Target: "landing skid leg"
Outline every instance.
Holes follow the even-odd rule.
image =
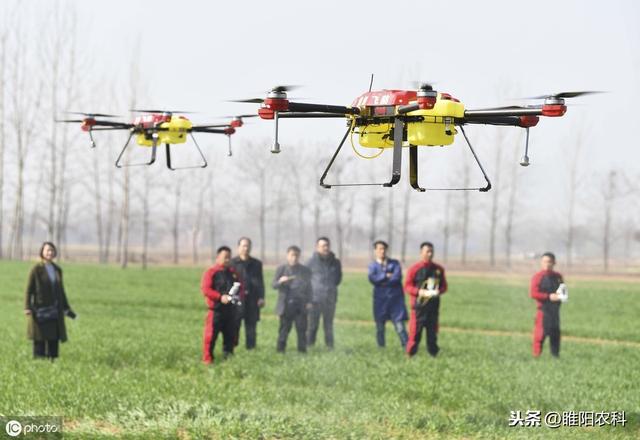
[[[490,190],[492,186],[490,180],[485,171],[484,168],[470,142],[463,127],[459,125],[467,145],[482,173],[486,183],[485,187],[458,188],[454,187],[440,188],[423,188],[418,185],[418,158],[417,147],[413,145],[410,146],[410,182],[412,187],[418,191],[422,192],[427,191],[467,191],[476,190],[482,192],[486,192]]]
[[[492,188],[491,182],[481,163],[470,142],[462,125],[461,124],[460,128],[466,141],[469,148],[474,158],[480,169],[487,184],[484,188],[475,188],[481,192],[487,192]]]
[[[416,145],[410,145],[409,151],[410,155],[410,183],[411,187],[420,192],[424,192],[427,190],[419,186],[418,181],[418,151]]]
[[[168,168],[173,171],[183,169],[204,168],[208,166],[208,163],[199,146],[194,136],[190,132],[190,135],[202,160],[202,164],[201,165],[181,167],[172,167],[171,158],[170,144],[165,144],[166,156],[166,163]]]
[[[391,187],[400,181],[401,173],[402,149],[402,145],[404,137],[404,121],[398,118],[395,118],[394,125],[394,145],[393,150],[392,173],[391,181],[382,185],[386,187]]]
[[[320,179],[320,185],[325,188],[330,188],[333,186],[379,186],[390,187],[399,182],[401,176],[402,146],[404,138],[404,121],[396,117],[394,124],[394,142],[392,164],[392,176],[389,182],[375,183],[357,183],[329,184],[325,183],[325,180],[329,171],[333,165],[344,144],[352,129],[351,126],[347,129],[342,139]]]

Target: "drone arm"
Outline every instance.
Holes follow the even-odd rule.
[[[226,130],[204,127],[192,127],[190,131],[191,133],[196,132],[204,133],[221,134],[227,134]],[[227,127],[229,126],[224,126]]]
[[[347,115],[343,114],[333,113],[309,112],[285,112],[281,113],[277,113],[279,118],[343,118]]]
[[[521,123],[520,117],[516,116],[466,116],[463,118],[457,119],[455,123],[462,124],[492,125],[499,126],[514,126],[518,127]]]
[[[289,102],[287,110],[291,112],[303,112],[307,113],[310,112],[327,113],[341,115],[343,116],[349,114],[359,114],[359,109],[356,107],[352,107],[329,105],[319,104],[303,103]]]
[[[543,115],[542,108],[534,107],[532,108],[516,108],[494,109],[465,110],[464,116],[465,118],[484,117],[517,116],[538,116]]]

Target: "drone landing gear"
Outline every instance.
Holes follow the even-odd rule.
[[[182,167],[172,167],[171,161],[171,157],[170,144],[165,144],[166,152],[166,163],[168,168],[173,171],[176,170],[186,169],[203,168],[207,167],[208,164],[205,157],[202,152],[194,136],[190,132],[190,135],[203,162],[199,165],[190,166]]]
[[[444,190],[455,190],[459,191],[472,190],[476,190],[482,192],[488,192],[492,186],[490,180],[485,171],[462,126],[459,126],[461,130],[469,149],[481,171],[486,182],[486,187],[456,188],[423,188],[418,185],[418,155],[417,146],[413,145],[410,146],[410,162],[409,166],[410,170],[410,183],[413,188],[420,192],[423,192],[427,190],[433,191]]]
[[[125,152],[129,145],[134,133],[131,132],[115,163],[116,168],[147,165],[145,166],[151,165],[155,162],[156,158],[158,136],[154,132],[153,142],[150,160],[146,162],[128,163],[122,163],[122,158]]]
[[[333,186],[377,186],[392,187],[400,181],[401,173],[402,151],[402,145],[406,135],[405,124],[402,119],[396,118],[394,122],[393,136],[394,140],[392,166],[392,176],[389,182],[379,183],[341,183],[330,184],[325,182],[328,173],[335,161],[352,129],[350,126],[346,132],[323,173],[320,180],[320,185],[325,188],[330,188]],[[415,145],[410,145],[409,150],[409,174],[411,187],[420,192],[428,190],[476,190],[482,192],[486,192],[490,190],[492,186],[490,180],[485,171],[462,126],[460,127],[468,147],[481,171],[486,182],[486,186],[482,187],[460,188],[424,188],[419,186],[418,181],[418,147]]]
[[[402,145],[405,134],[405,125],[402,119],[396,118],[394,122],[394,140],[392,164],[392,174],[391,178],[388,182],[374,183],[344,183],[328,184],[324,183],[328,173],[335,161],[352,129],[351,126],[347,129],[338,147],[334,153],[329,163],[323,173],[320,180],[320,185],[325,188],[330,188],[333,186],[375,186],[392,187],[400,181],[401,175],[402,149]]]
[[[528,154],[529,140],[529,127],[526,127],[526,132],[525,149],[523,157],[521,158],[520,165],[524,167],[527,167],[530,163]]]

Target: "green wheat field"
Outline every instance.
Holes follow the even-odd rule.
[[[189,438],[368,438],[640,438],[640,286],[638,282],[604,280],[568,280],[572,297],[562,310],[563,339],[560,360],[551,360],[546,346],[540,360],[530,356],[530,333],[536,306],[527,293],[528,281],[525,277],[493,277],[449,276],[450,289],[441,302],[440,356],[430,359],[423,344],[417,357],[406,359],[391,326],[387,324],[387,348],[377,349],[371,314],[371,290],[364,273],[347,273],[339,294],[336,328],[336,349],[331,353],[320,344],[304,356],[295,352],[295,332],[290,335],[287,354],[275,353],[277,321],[273,313],[275,291],[268,289],[267,305],[258,329],[258,349],[248,353],[241,344],[233,358],[207,367],[200,362],[201,340],[206,308],[198,287],[203,268],[126,269],[84,264],[63,264],[68,299],[80,318],[66,321],[70,340],[61,346],[61,358],[54,363],[32,360],[23,310],[23,294],[30,263],[0,262],[0,318],[3,326],[0,341],[0,416],[63,416],[65,438]],[[627,426],[583,427],[508,427],[510,411],[626,411]]]

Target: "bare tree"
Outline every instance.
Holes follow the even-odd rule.
[[[179,262],[179,246],[180,240],[179,241],[180,226],[179,228],[180,220],[180,210],[181,192],[182,180],[177,178],[175,182],[174,193],[174,210],[172,227],[173,249],[173,263],[177,265]]]
[[[576,139],[573,150],[573,156],[569,162],[568,189],[568,193],[567,210],[568,208],[567,219],[566,254],[567,267],[572,267],[573,261],[573,252],[576,229],[576,213],[577,193],[580,187],[579,172],[578,172],[580,163],[581,153],[583,145],[581,134],[582,130],[577,130]]]
[[[462,265],[465,265],[467,261],[468,233],[469,229],[469,216],[470,206],[469,191],[463,191],[462,199],[461,216],[462,223],[461,224],[461,261]],[[470,179],[470,171],[468,161],[465,160],[463,170],[463,186],[468,188]]]
[[[499,199],[500,189],[499,185],[500,181],[501,157],[504,144],[504,136],[502,130],[498,130],[495,145],[493,184],[493,191],[490,212],[490,224],[489,245],[490,263],[493,268],[496,263],[496,232],[498,221]]]
[[[406,186],[404,191],[403,210],[402,232],[401,253],[401,260],[404,264],[406,261],[406,253],[409,230],[410,201],[411,192],[412,190],[410,186]]]
[[[29,75],[28,57],[31,53],[25,43],[25,34],[19,23],[14,33],[16,39],[15,46],[15,52],[12,57],[13,62],[12,71],[12,84],[11,93],[13,108],[12,122],[16,139],[17,177],[13,215],[10,240],[10,258],[23,259],[24,215],[25,171],[28,149],[35,129],[37,125],[33,122],[40,111],[43,83],[40,79],[37,83],[37,87],[33,88],[27,85],[27,79],[33,79]]]
[[[514,155],[513,165],[511,165],[511,171],[509,175],[508,193],[506,219],[504,234],[505,234],[505,258],[507,267],[511,267],[512,259],[513,240],[515,216],[518,209],[518,188],[519,180],[517,175],[518,167],[516,164],[517,151]]]
[[[5,77],[7,44],[7,32],[3,31],[0,35],[0,260],[4,257],[4,185],[4,166],[6,137],[5,128]]]
[[[369,244],[372,244],[377,238],[377,226],[379,213],[383,198],[375,193],[369,195],[369,218],[370,222],[369,231]]]
[[[150,221],[150,210],[151,184],[151,178],[150,173],[147,167],[145,167],[143,175],[144,180],[144,184],[142,196],[142,216],[143,214],[142,223],[143,228],[142,241],[142,254],[141,258],[142,262],[142,267],[145,271],[148,266],[148,251],[149,243]]]
[[[192,232],[192,260],[193,264],[198,264],[199,260],[198,248],[200,242],[204,211],[204,201],[207,189],[208,189],[206,185],[202,185],[199,192],[197,202],[196,210]]]
[[[443,259],[445,263],[448,261],[449,249],[449,243],[451,235],[451,217],[450,219],[451,203],[452,193],[448,191],[445,197],[444,219],[443,226]]]
[[[388,192],[387,207],[387,223],[386,227],[387,231],[388,243],[390,248],[393,248],[394,236],[395,236],[394,217],[395,213],[394,192],[392,187]]]

